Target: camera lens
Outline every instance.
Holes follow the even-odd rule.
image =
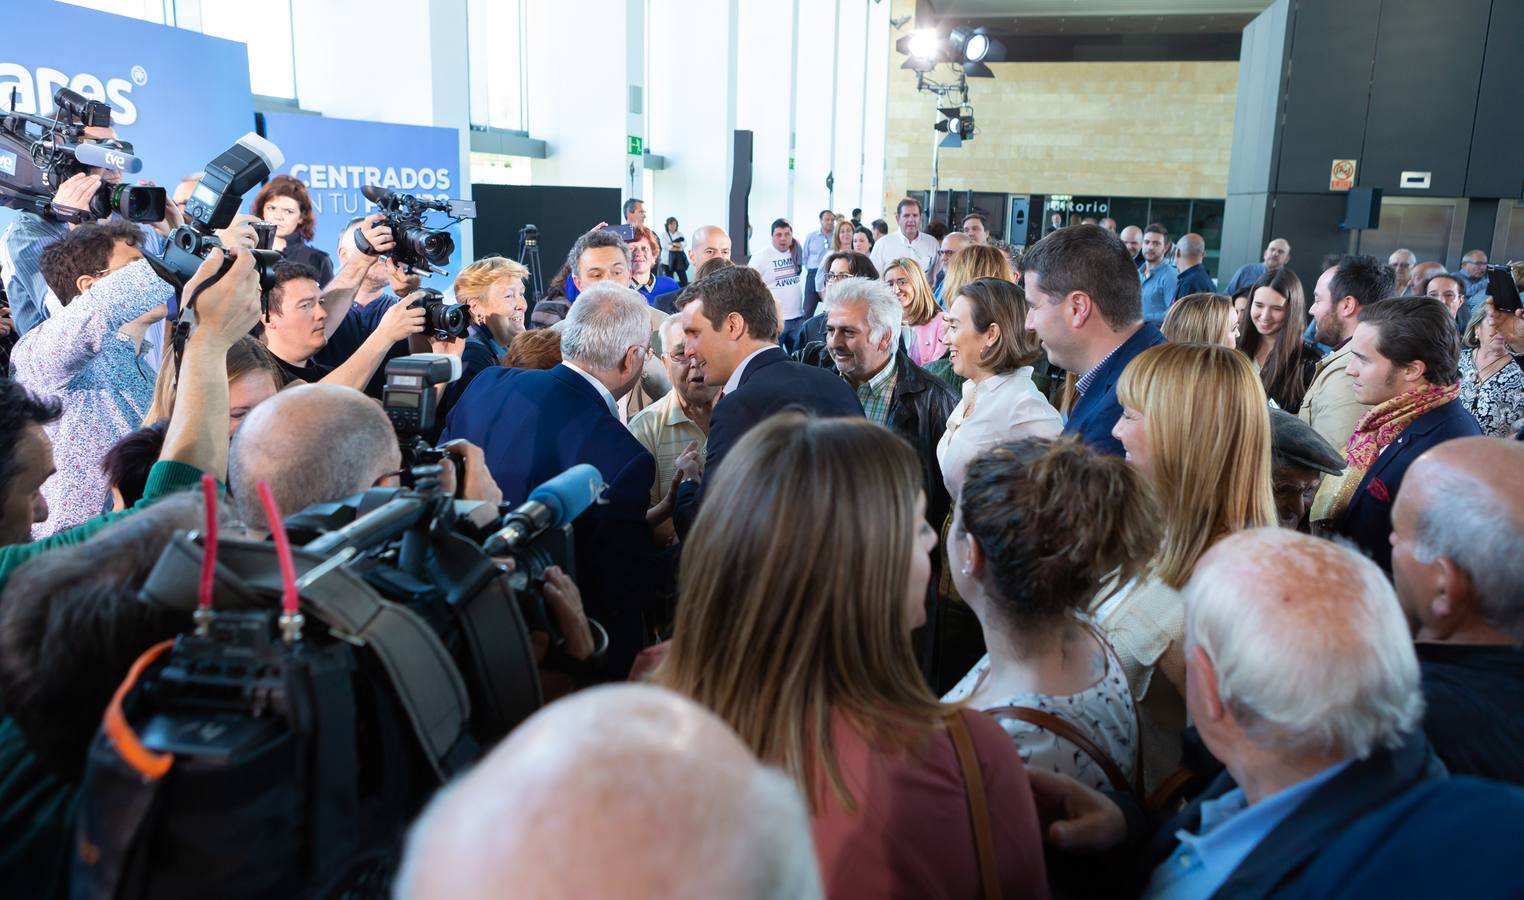
[[[455,248],[454,241],[447,232],[422,228],[409,229],[407,237],[416,255],[421,257],[433,266],[442,266],[447,264]]]
[[[106,218],[115,213],[133,222],[156,222],[164,220],[167,194],[163,188],[120,184],[102,184],[91,200],[90,211],[97,218]]]
[[[466,337],[469,333],[469,320],[466,314],[466,307],[462,304],[440,304],[432,308],[429,325],[434,330],[453,337]]]

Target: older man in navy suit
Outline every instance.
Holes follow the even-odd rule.
[[[784,409],[800,409],[822,416],[863,416],[862,407],[851,387],[830,372],[791,360],[778,345],[780,329],[776,302],[755,269],[737,267],[720,270],[693,284],[698,297],[682,308],[682,325],[690,354],[703,369],[706,384],[722,388],[712,412],[702,476],[711,480],[729,449],[752,427],[769,416]],[[679,535],[684,535],[697,512],[701,486],[697,479],[686,479],[680,485],[673,519]]]
[[[1058,817],[1045,831],[1050,842],[1071,852],[1091,852],[1131,842],[1136,853],[1088,869],[1091,877],[1131,880],[1131,884],[1067,886],[1076,896],[1217,897],[1516,897],[1524,890],[1515,825],[1524,814],[1524,790],[1468,777],[1447,778],[1418,729],[1424,709],[1419,666],[1403,612],[1386,577],[1368,560],[1334,543],[1275,527],[1230,534],[1202,557],[1184,593],[1187,708],[1206,747],[1226,768],[1192,804],[1170,820],[1148,820],[1132,795],[1102,794],[1063,776],[1028,768],[1040,815]]]
[[[1400,297],[1363,305],[1352,339],[1347,373],[1352,377],[1355,397],[1370,408],[1358,423],[1345,451],[1349,465],[1342,477],[1325,479],[1312,513],[1313,522],[1348,537],[1389,574],[1391,566],[1392,507],[1409,466],[1428,449],[1447,440],[1483,433],[1473,416],[1459,402],[1459,346],[1451,315],[1439,300],[1423,297]]]
[[[1031,248],[1023,258],[1025,292],[1029,306],[1026,327],[1038,335],[1051,363],[1077,375],[1077,397],[1063,432],[1077,435],[1096,451],[1123,456],[1124,448],[1111,432],[1121,414],[1115,386],[1128,363],[1144,350],[1166,341],[1159,329],[1143,320],[1141,288],[1128,251],[1116,235],[1096,225],[1079,225],[1053,231]]]
[[[636,291],[613,283],[599,283],[582,292],[562,326],[562,363],[547,371],[493,368],[477,376],[450,414],[443,439],[465,438],[483,448],[487,465],[508,503],[521,503],[535,487],[577,463],[589,463],[598,468],[608,486],[602,500],[574,521],[577,579],[589,615],[604,625],[611,638],[605,674],[622,678],[642,644],[642,609],[662,597],[672,581],[672,559],[657,548],[646,520],[651,485],[655,478],[655,460],[617,419],[617,402],[641,376],[650,333],[648,305]]]

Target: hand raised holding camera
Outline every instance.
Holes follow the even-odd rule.
[[[426,320],[426,310],[421,306],[414,306],[412,302],[420,296],[415,293],[392,305],[382,316],[374,334],[382,335],[390,344],[424,332]]]
[[[90,211],[91,201],[102,185],[101,175],[82,173],[77,173],[64,181],[59,187],[53,199],[53,206],[79,211]]]
[[[249,331],[258,320],[260,291],[253,253],[230,249],[226,253],[233,256],[232,266],[219,279],[201,291],[195,302],[196,327],[191,337],[192,342],[218,349],[223,353]],[[182,296],[188,299],[222,267],[225,256],[225,251],[213,247],[184,289]]]
[[[355,248],[363,255],[373,260],[391,251],[395,246],[395,240],[391,228],[383,224],[384,218],[380,213],[367,216],[355,232]]]

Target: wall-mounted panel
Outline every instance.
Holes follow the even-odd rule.
[[[1361,157],[1370,92],[1370,81],[1382,5],[1380,0],[1340,0],[1336,2],[1301,2],[1294,11],[1286,103],[1280,141],[1280,159],[1271,190],[1298,193],[1327,192],[1332,160]]]
[[[1382,0],[1364,147],[1357,178],[1360,186],[1379,187],[1389,195],[1404,193],[1419,196],[1455,196],[1463,192],[1471,133],[1492,0],[1448,0],[1441,4],[1426,0]],[[1401,189],[1401,174],[1406,171],[1431,173],[1428,189],[1405,191]]]
[[[1492,6],[1478,95],[1477,114],[1471,135],[1470,158],[1465,193],[1471,197],[1524,198],[1524,98],[1519,67],[1518,38],[1524,31],[1524,4],[1515,0],[1495,0]]]

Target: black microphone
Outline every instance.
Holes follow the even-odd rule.
[[[381,204],[387,199],[391,197],[391,192],[375,185],[366,185],[361,188],[363,196],[368,200],[374,203]]]

